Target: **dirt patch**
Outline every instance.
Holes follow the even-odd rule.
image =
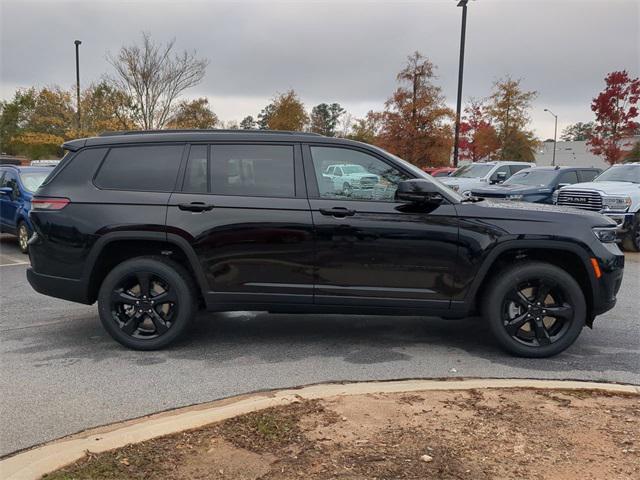
[[[640,396],[578,390],[491,389],[463,391],[442,391],[333,397],[318,401],[303,401],[237,417],[196,430],[164,437],[100,454],[90,453],[74,464],[44,477],[48,480],[96,479],[243,479],[398,479],[621,479],[640,478]]]

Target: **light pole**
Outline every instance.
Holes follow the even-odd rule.
[[[76,79],[77,101],[77,126],[79,131],[81,128],[81,124],[80,101],[80,84],[79,61],[79,47],[82,42],[79,39],[74,41],[75,46],[76,62]]]
[[[456,116],[454,144],[453,165],[454,167],[458,167],[459,145],[460,123],[461,117],[462,91],[463,77],[464,55],[466,29],[467,7],[468,0],[459,0],[457,6],[462,8],[462,21],[460,46],[459,69],[458,83]]]
[[[553,149],[552,166],[556,166],[556,153],[557,133],[557,124],[558,116],[555,114],[550,110],[546,108],[545,107],[544,111],[549,113],[554,116],[555,121],[554,132],[554,145]]]

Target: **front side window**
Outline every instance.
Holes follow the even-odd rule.
[[[312,159],[320,194],[320,198],[358,200],[385,201],[393,202],[398,183],[411,177],[396,168],[369,154],[346,148],[311,146]]]
[[[594,178],[597,177],[600,172],[597,170],[580,170],[582,171],[578,171],[579,181],[582,182],[589,182],[593,181]]]
[[[295,191],[293,146],[287,145],[213,145],[212,150],[211,187],[213,194],[224,195],[268,196],[277,197],[295,197]]]
[[[136,146],[111,148],[100,169],[95,179],[95,184],[100,188],[120,190],[169,192],[174,189],[183,149],[182,145],[158,145],[156,146]]]
[[[576,171],[571,171],[567,172],[562,172],[559,177],[558,179],[558,183],[561,184],[573,184],[578,183],[578,180]]]

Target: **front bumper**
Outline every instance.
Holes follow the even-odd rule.
[[[615,306],[617,299],[617,295],[621,287],[623,277],[625,257],[616,244],[602,244],[606,252],[604,255],[598,255],[598,262],[603,275],[600,278],[595,280],[593,295],[593,305],[592,318],[610,310]]]

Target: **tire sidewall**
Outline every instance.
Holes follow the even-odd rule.
[[[539,263],[529,263],[512,267],[505,272],[501,272],[490,288],[485,303],[484,316],[494,336],[500,345],[509,352],[519,356],[541,358],[555,355],[563,351],[575,342],[585,325],[587,312],[586,303],[583,292],[574,278],[564,270],[549,264]],[[541,347],[523,345],[511,337],[504,328],[502,316],[502,306],[505,294],[516,285],[529,280],[545,278],[556,282],[562,287],[563,291],[574,310],[574,319],[562,338],[551,344]]]
[[[173,342],[183,334],[191,322],[196,310],[192,286],[189,281],[188,275],[180,265],[170,261],[151,258],[141,258],[126,261],[116,266],[105,278],[100,288],[98,296],[98,307],[100,319],[105,330],[117,341],[126,347],[138,350],[153,350],[165,347]],[[147,340],[134,338],[122,332],[113,318],[111,310],[111,294],[113,290],[123,277],[142,271],[146,271],[159,276],[169,283],[178,296],[179,309],[177,315],[168,331],[159,337]]]

